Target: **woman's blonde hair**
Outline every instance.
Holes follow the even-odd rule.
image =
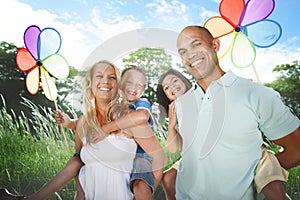
[[[95,68],[100,64],[105,64],[113,67],[117,78],[117,82],[118,84],[120,79],[119,72],[117,67],[108,61],[102,60],[93,65],[87,72],[83,82],[83,86],[82,90],[83,94],[83,102],[85,107],[84,124],[85,136],[88,143],[93,142],[96,134],[98,134],[98,139],[107,136],[103,131],[97,118],[96,104],[95,103],[95,97],[92,91],[92,78]],[[118,90],[118,86],[116,86],[115,93],[112,97],[112,99],[108,105],[108,109],[105,115],[106,116],[97,116],[103,118],[106,121],[112,121],[125,114],[128,107],[124,102],[122,97],[119,94]]]

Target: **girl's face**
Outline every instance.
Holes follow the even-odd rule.
[[[115,69],[111,65],[104,63],[100,63],[95,66],[93,70],[91,82],[92,87],[92,91],[96,99],[101,101],[108,102],[112,99],[114,94],[115,94],[117,83],[117,77]]]
[[[145,89],[146,81],[146,79],[144,75],[140,72],[136,70],[132,69],[130,69],[122,76],[121,83],[121,88],[125,95],[128,102],[132,103],[139,99],[143,94]]]
[[[186,86],[182,80],[176,76],[172,74],[170,74],[166,76],[162,82],[162,87],[164,92],[169,100],[171,101],[175,100],[180,96],[185,93],[187,89]]]

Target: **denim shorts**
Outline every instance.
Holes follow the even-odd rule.
[[[133,182],[138,179],[145,181],[152,190],[153,193],[154,189],[154,177],[152,171],[152,159],[145,153],[137,153],[133,163],[133,168],[132,172],[130,176],[130,188],[133,193]]]

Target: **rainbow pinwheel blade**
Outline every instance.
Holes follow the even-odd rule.
[[[214,38],[218,38],[230,33],[234,31],[234,27],[231,25],[225,20],[222,17],[218,16],[214,16],[216,17],[209,18],[205,23],[203,26],[209,30],[213,36]]]
[[[38,56],[39,60],[42,60],[48,56],[52,54],[56,54],[60,49],[61,45],[61,37],[59,33],[56,29],[50,28],[45,28],[40,32],[38,40]]]
[[[16,55],[16,62],[17,66],[21,71],[25,72],[32,69],[32,68],[37,67],[36,65],[36,61],[34,60],[32,56],[27,49],[23,48],[19,48]]]
[[[262,48],[266,48],[271,46],[275,44],[280,38],[282,34],[282,30],[280,25],[276,22],[272,20],[266,20],[259,21],[256,23],[251,24],[250,26],[246,26],[246,32],[248,36],[254,44],[256,46]]]
[[[246,5],[244,11],[243,15],[241,17],[240,24],[238,25],[243,26],[248,25],[257,21],[265,19],[271,14],[274,9],[275,4],[274,0],[249,0]]]
[[[23,38],[24,40],[25,45],[27,49],[36,61],[37,59],[38,61],[38,39],[40,32],[40,28],[35,25],[31,25],[25,30]]]
[[[57,54],[54,54],[46,58],[42,61],[43,63],[44,68],[52,75],[57,78],[62,79],[66,78],[69,74],[69,66],[65,58],[61,55]]]
[[[231,58],[232,62],[236,67],[240,68],[244,68],[249,66],[252,65],[256,57],[256,51],[254,46],[253,43],[249,40],[247,36],[240,32],[236,34],[232,48],[231,54]]]
[[[50,76],[47,71],[42,68],[44,67],[41,67],[41,78],[42,88],[46,97],[51,101],[55,101],[57,98],[57,89],[55,84],[53,80]]]
[[[29,93],[33,95],[37,94],[38,92],[38,91],[40,84],[39,67],[37,67],[35,68],[30,71],[29,72],[26,77],[26,87]]]
[[[235,33],[230,33],[232,34],[228,34],[219,38],[220,42],[220,48],[218,52],[217,52],[219,60],[220,59],[221,59],[225,57],[230,50],[233,42],[234,41]]]
[[[240,20],[240,17],[245,6],[245,1],[243,0],[223,0],[220,2],[219,11],[220,13],[223,18],[235,28],[238,24]]]

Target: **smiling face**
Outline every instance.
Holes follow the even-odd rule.
[[[146,80],[145,76],[141,72],[134,69],[131,69],[127,71],[126,72],[122,77],[121,82],[121,88],[125,95],[128,102],[132,103],[139,99],[143,94],[145,90]]]
[[[169,74],[163,79],[162,83],[162,87],[165,94],[170,101],[176,100],[178,97],[185,93],[187,89],[186,86],[182,80],[173,74]]]
[[[97,63],[92,72],[92,76],[91,83],[92,92],[94,95],[96,99],[96,101],[103,102],[107,103],[110,102],[114,95],[116,91],[117,81],[117,76],[114,67],[106,63]]]
[[[219,40],[213,39],[211,35],[207,31],[200,27],[188,27],[183,30],[180,34],[178,38],[177,43],[178,52],[182,60],[183,64],[190,74],[194,76],[197,81],[202,79],[206,79],[206,78],[210,79],[211,76],[217,75],[219,65],[216,51],[217,52],[219,49]]]

